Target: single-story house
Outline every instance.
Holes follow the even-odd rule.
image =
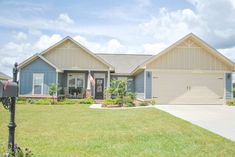
[[[79,98],[83,97],[87,90],[96,99],[103,99],[105,89],[110,86],[110,80],[115,79],[127,80],[128,84],[127,90],[136,93],[138,99],[156,99],[157,104],[224,104],[227,99],[233,99],[232,84],[232,73],[235,69],[234,63],[193,34],[190,33],[161,52],[155,55],[135,54],[104,54],[94,53],[70,37],[67,37],[44,51],[31,57],[20,64],[19,69],[20,76],[19,83],[19,95],[27,97],[48,97],[48,89],[50,84],[55,83],[59,85],[63,89],[56,95],[63,94],[70,97]]]
[[[0,80],[4,81],[11,80],[11,77],[1,72],[0,73]]]

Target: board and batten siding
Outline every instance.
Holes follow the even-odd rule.
[[[192,40],[189,39],[175,47],[159,57],[148,64],[146,65],[147,69],[165,69],[192,70],[199,70],[218,71],[222,71],[233,70],[234,67],[229,66],[222,61],[216,56],[198,44]]]
[[[145,98],[147,99],[151,99],[152,97],[152,72],[150,71],[146,71],[146,87],[145,91],[146,89],[145,94]]]
[[[68,70],[72,69],[71,70],[75,69],[84,70],[90,69],[99,70],[104,70],[109,69],[109,67],[99,60],[74,43],[68,40],[63,43],[59,45],[47,52],[48,53],[43,54],[44,57],[59,68],[63,70],[65,69]]]
[[[226,73],[225,78],[226,76],[226,99],[232,99],[233,97],[233,91],[232,78],[232,74],[230,73]]]
[[[143,98],[145,98],[144,91],[144,74],[145,72],[144,71],[135,76],[135,93],[137,94],[137,98],[145,99]]]
[[[44,75],[43,94],[48,96],[49,94],[48,92],[50,84],[55,83],[56,83],[56,69],[44,61],[42,59],[38,58],[31,63],[24,67],[20,70],[20,78],[19,83],[20,81],[20,87],[19,94],[22,95],[32,95],[33,83],[33,73],[43,73]]]

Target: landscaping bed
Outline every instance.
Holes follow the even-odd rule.
[[[131,107],[147,106],[154,105],[155,103],[155,101],[151,100],[136,100],[138,99],[134,100],[129,101],[131,102],[121,104],[117,102],[119,102],[119,100],[113,99],[105,99],[107,100],[103,100],[102,103],[102,107],[105,108],[116,108]]]
[[[66,105],[83,104],[94,104],[95,101],[90,97],[82,99],[68,99],[68,98],[57,100],[53,98],[29,98],[21,97],[17,99],[16,104],[20,105],[21,104],[27,104],[44,105]]]
[[[153,99],[144,101],[136,99],[136,94],[127,90],[127,81],[119,80],[112,80],[111,83],[110,87],[107,89],[106,90],[106,99],[102,101],[102,107],[107,108],[111,108],[130,107],[143,106],[154,105],[155,103],[155,101]]]

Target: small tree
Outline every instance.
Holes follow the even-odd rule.
[[[125,95],[126,96],[128,92],[127,91],[127,81],[117,80],[112,80],[110,86],[107,90],[111,95],[114,95],[118,97],[118,99],[119,97],[121,101],[121,105],[123,105],[123,100]]]
[[[49,95],[52,96],[53,100],[53,105],[55,102],[55,96],[58,90],[59,91],[60,90],[57,84],[53,83],[49,86]]]

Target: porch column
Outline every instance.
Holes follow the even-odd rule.
[[[110,86],[110,70],[108,70],[107,85],[107,88],[111,87]]]
[[[59,75],[58,72],[56,72],[56,83],[57,87],[59,84],[58,79],[59,81],[58,76]],[[56,97],[57,99],[59,94],[57,93],[59,92],[57,88],[56,95]]]
[[[109,88],[110,86],[110,70],[108,70],[107,73],[108,77],[107,75],[107,84],[106,88]],[[111,95],[107,92],[105,92],[105,96],[106,100],[107,98],[111,98]]]
[[[91,86],[90,75],[90,71],[88,71],[87,83],[86,96],[86,97],[90,97],[91,95]]]

